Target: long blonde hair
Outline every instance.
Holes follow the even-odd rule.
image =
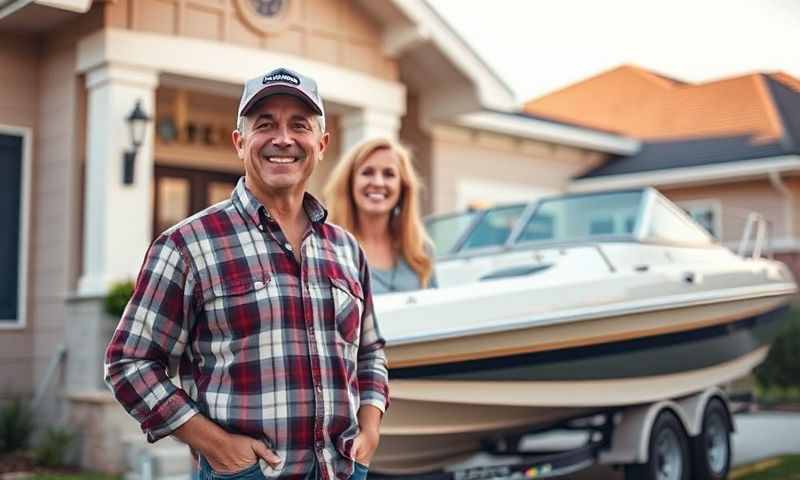
[[[410,152],[396,141],[381,137],[363,141],[353,147],[336,165],[324,189],[324,194],[328,208],[328,220],[341,226],[355,235],[360,242],[355,200],[352,190],[353,177],[357,169],[377,150],[386,149],[394,153],[398,161],[398,167],[401,184],[401,191],[398,205],[399,213],[390,217],[389,228],[393,238],[399,238],[397,245],[399,253],[417,275],[423,288],[427,287],[433,272],[433,262],[425,247],[431,244],[420,219],[419,200],[420,182],[411,160]]]

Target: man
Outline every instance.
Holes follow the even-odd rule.
[[[325,223],[326,211],[304,188],[328,144],[322,101],[314,80],[282,67],[245,83],[233,143],[246,171],[229,198],[162,232],[149,249],[132,296],[106,353],[106,379],[118,400],[139,423],[151,443],[170,434],[191,446],[200,458],[201,478],[232,478],[341,479],[366,477],[366,467],[378,444],[380,418],[388,403],[388,378],[383,346],[374,317],[366,259],[353,237],[341,228]],[[182,388],[176,387],[168,378],[179,371]]]

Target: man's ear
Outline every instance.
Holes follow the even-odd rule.
[[[236,150],[239,157],[242,158],[243,152],[243,143],[244,137],[240,131],[237,129],[232,131],[232,137],[231,135],[233,145]]]
[[[322,159],[322,157],[326,150],[329,143],[330,137],[330,133],[326,132],[321,136],[320,141],[320,159]]]

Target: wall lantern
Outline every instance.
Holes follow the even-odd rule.
[[[131,148],[124,153],[123,158],[123,184],[128,185],[132,184],[134,181],[135,160],[145,135],[147,124],[151,119],[141,107],[141,100],[137,100],[134,109],[126,118],[130,132]]]

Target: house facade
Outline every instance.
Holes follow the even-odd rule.
[[[277,2],[238,0],[0,0],[0,153],[0,220],[6,228],[0,236],[0,264],[6,274],[0,280],[0,398],[32,397],[41,423],[65,422],[81,436],[81,462],[89,468],[111,471],[124,469],[124,442],[145,441],[102,384],[102,353],[116,321],[104,312],[103,300],[112,283],[134,278],[151,239],[170,224],[226,196],[242,170],[229,141],[242,82],[280,64],[316,77],[324,99],[333,143],[312,179],[311,192],[319,193],[334,163],[350,145],[373,134],[396,137],[411,147],[425,183],[424,211],[445,212],[478,201],[512,201],[567,189],[572,178],[592,170],[612,157],[638,152],[639,142],[623,135],[520,115],[509,89],[424,0],[296,0]],[[130,183],[123,178],[125,153],[133,147],[127,119],[137,103],[152,118],[136,156]]]

